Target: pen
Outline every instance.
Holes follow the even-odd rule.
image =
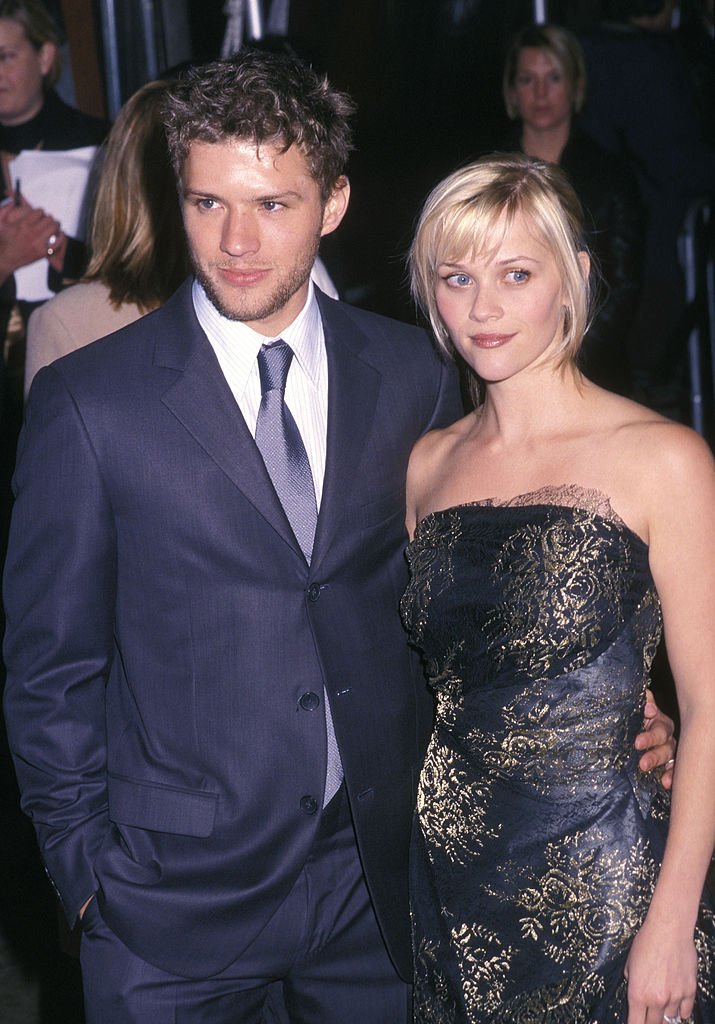
[[[14,200],[14,206],[21,206],[21,183],[19,178],[15,179]]]

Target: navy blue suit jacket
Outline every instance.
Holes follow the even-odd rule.
[[[326,475],[312,562],[307,566],[267,475],[261,457],[195,316],[188,281],[163,308],[108,338],[71,354],[39,373],[33,386],[19,450],[15,504],[6,571],[6,718],[25,808],[34,821],[46,865],[72,922],[90,893],[97,891],[104,919],[140,957],[176,974],[205,977],[224,968],[249,944],[290,889],[306,859],[319,823],[326,766],[325,718],[300,696],[328,689],[367,881],[390,954],[404,977],[410,973],[406,859],[415,785],[431,723],[431,699],[401,626],[397,606],[406,581],[404,511],[406,465],[418,436],[461,415],[454,371],[438,358],[424,332],[319,296],[328,356],[329,397]]]

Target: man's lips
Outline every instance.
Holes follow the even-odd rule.
[[[221,278],[229,284],[236,286],[251,286],[262,282],[270,273],[269,269],[263,268],[246,268],[218,267],[217,269]]]

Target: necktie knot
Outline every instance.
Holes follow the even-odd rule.
[[[257,358],[258,362],[262,396],[272,391],[285,392],[288,373],[294,355],[293,351],[287,343],[281,339],[269,345],[262,345]]]

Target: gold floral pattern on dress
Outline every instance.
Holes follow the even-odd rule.
[[[621,596],[624,578],[628,572],[629,549],[619,529],[594,531],[591,513],[571,509],[566,516],[556,516],[546,524],[526,524],[507,538],[492,566],[492,573],[503,589],[503,598],[486,622],[487,643],[500,663],[508,656],[510,665],[534,679],[549,675],[555,662],[567,661],[570,669],[584,664],[603,639],[604,618],[602,613],[604,602],[610,608],[615,622],[622,621]],[[616,557],[604,558],[615,539],[618,546]]]
[[[715,944],[712,937],[715,932],[715,914],[712,907],[705,905],[701,907],[695,931],[695,944],[700,964],[699,977],[699,991],[703,998],[715,1003]]]
[[[427,754],[420,781],[417,798],[417,814],[419,825],[429,845],[435,836],[439,836],[440,853],[453,863],[464,864],[482,848],[487,837],[495,839],[499,830],[497,825],[486,826],[486,813],[491,800],[491,787],[488,780],[477,780],[472,777],[468,765],[461,761],[450,749],[433,738]]]
[[[597,1024],[593,1014],[593,1006],[600,1004],[606,990],[602,975],[587,972],[581,975],[573,975],[554,985],[546,985],[535,990],[521,994],[500,1007],[493,1017],[474,1016],[471,1023],[478,1021],[487,1021],[491,1024],[550,1024]],[[605,1017],[599,1013],[598,1024],[623,1024],[624,1018],[616,1008],[611,1015],[610,1008]],[[613,999],[625,1007],[625,979],[620,983]]]
[[[559,842],[548,844],[545,851],[545,870],[539,874],[531,866],[512,861],[499,866],[496,873],[506,883],[503,889],[491,887],[487,890],[498,900],[515,905],[520,911],[519,922],[522,938],[537,945],[544,956],[555,963],[569,963],[584,967],[597,963],[604,947],[614,950],[622,949],[632,940],[646,914],[657,875],[657,865],[648,846],[640,839],[623,851],[613,845],[612,836],[599,828],[564,836]]]
[[[401,599],[401,610],[405,624],[410,631],[412,644],[420,644],[433,593],[438,593],[453,583],[450,552],[461,536],[461,518],[457,510],[449,510],[441,517],[427,516],[418,525],[417,529],[420,539],[419,545],[413,544],[408,547],[406,554],[411,573],[411,580],[422,580],[422,585],[413,588],[410,584]]]
[[[640,774],[633,741],[642,724],[644,692],[661,632],[660,606],[649,569],[647,546],[618,516],[605,495],[576,486],[544,489],[503,502],[490,499],[431,513],[419,524],[408,552],[412,577],[401,607],[410,638],[422,654],[436,701],[436,723],[420,783],[411,861],[412,920],[415,945],[415,1020],[421,1024],[623,1024],[627,1016],[623,972],[628,949],[650,902],[665,839],[669,798],[653,777]],[[715,921],[704,904],[696,935],[700,981],[697,1024],[715,1024]]]
[[[483,1011],[487,1013],[497,1010],[503,998],[509,975],[510,962],[513,951],[510,946],[504,944],[498,933],[490,931],[482,925],[462,923],[459,927],[452,929],[452,939],[457,949],[461,951],[460,961],[461,965],[463,994],[468,1013],[476,995],[480,994]]]
[[[462,650],[464,643],[462,639],[450,645],[442,658],[429,660],[425,666],[426,675],[429,683],[435,694],[436,702],[436,720],[447,728],[453,725],[456,717],[463,704],[463,682],[455,670],[455,663]]]

